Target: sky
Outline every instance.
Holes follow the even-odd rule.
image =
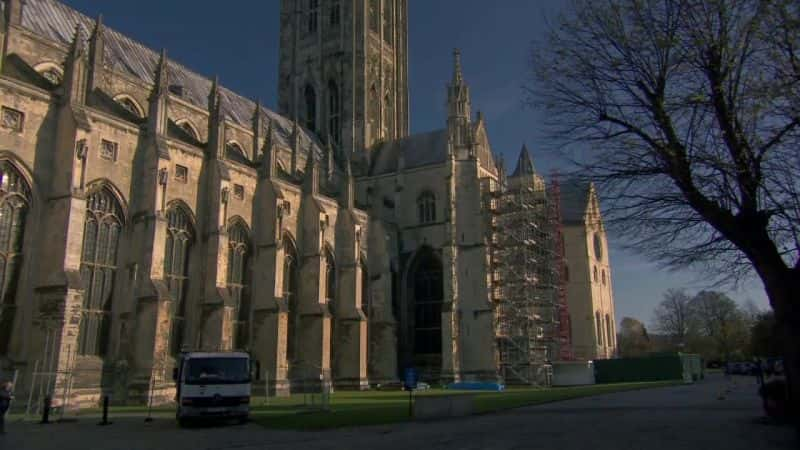
[[[542,38],[561,7],[561,0],[502,0],[491,2],[483,0],[409,0],[409,64],[411,133],[418,133],[444,127],[446,119],[446,85],[452,74],[452,54],[454,47],[461,50],[465,78],[471,89],[474,110],[481,110],[486,116],[490,141],[494,151],[504,155],[508,168],[513,165],[523,143],[531,149],[537,170],[546,175],[564,165],[548,148],[538,112],[523,105],[522,87],[530,80],[529,54],[533,41]],[[279,0],[139,0],[135,1],[67,0],[67,4],[92,17],[102,13],[107,25],[155,49],[167,48],[169,57],[208,77],[219,75],[222,85],[275,109],[277,102],[279,19]],[[621,248],[625,237],[611,233],[609,239],[617,322],[628,315],[650,324],[653,310],[668,288],[685,288],[691,292],[709,287],[707,275],[686,270],[677,272],[667,271],[638,255]],[[738,288],[723,289],[739,304],[751,300],[762,309],[769,308],[762,284],[756,279],[743,282]]]

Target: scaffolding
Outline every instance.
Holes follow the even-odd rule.
[[[566,297],[563,283],[565,270],[557,186],[550,194],[541,179],[487,180],[483,190],[487,235],[491,293],[494,310],[497,367],[506,384],[549,385],[551,376],[550,360],[569,358],[569,336],[564,334],[561,324],[566,312]]]

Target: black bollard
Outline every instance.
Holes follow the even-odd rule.
[[[51,406],[51,399],[48,395],[44,400],[43,405],[42,419],[40,423],[41,424],[49,424],[49,418]]]
[[[112,423],[108,421],[109,396],[107,395],[103,397],[103,408],[102,421],[97,425],[106,426],[104,425],[109,425]]]

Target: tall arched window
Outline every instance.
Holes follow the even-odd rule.
[[[185,331],[186,297],[188,278],[188,257],[194,235],[189,214],[180,206],[174,205],[167,211],[167,219],[168,225],[164,261],[164,277],[170,291],[174,304],[170,342],[170,349],[173,355],[177,355],[180,351],[183,344]]]
[[[369,19],[370,29],[374,32],[378,33],[380,30],[380,0],[369,0]]]
[[[305,88],[304,96],[305,100],[305,108],[306,128],[315,133],[317,129],[316,123],[317,111],[317,100],[314,88],[309,83]]]
[[[378,90],[374,84],[370,88],[369,92],[368,109],[368,113],[369,133],[371,141],[370,143],[373,144],[381,139],[378,127],[380,110]]]
[[[384,98],[384,105],[383,110],[384,114],[383,123],[383,129],[384,127],[383,136],[389,138],[393,136],[394,124],[394,109],[393,104],[392,97],[388,92]]]
[[[340,144],[341,140],[341,104],[338,86],[335,81],[330,80],[328,86],[328,105],[329,109],[328,114],[328,131],[335,144]]]
[[[88,195],[81,263],[81,273],[84,291],[78,346],[78,354],[101,356],[106,353],[110,321],[111,304],[117,266],[117,255],[120,235],[123,222],[122,210],[114,195],[105,187],[100,187]]]
[[[237,221],[228,229],[229,237],[227,286],[234,303],[233,348],[240,349],[246,348],[248,343],[250,315],[249,268],[249,260],[250,248],[247,227],[242,223]]]
[[[420,252],[415,261],[409,276],[410,286],[413,297],[413,308],[411,318],[413,325],[413,345],[414,363],[419,367],[440,368],[442,347],[442,303],[444,298],[443,277],[443,268],[441,262],[431,249],[427,248]]]
[[[418,216],[420,224],[432,223],[436,221],[436,206],[435,197],[433,193],[429,191],[425,191],[417,198]]]
[[[17,169],[7,161],[0,161],[0,355],[7,354],[14,317],[16,290],[22,260],[23,242],[27,213],[30,207],[31,197],[30,187]]]
[[[394,43],[394,38],[393,34],[394,32],[392,16],[392,0],[384,0],[383,11],[383,36],[385,41],[390,44]]]
[[[296,249],[292,242],[288,237],[284,237],[284,254],[283,277],[283,294],[288,308],[287,341],[287,361],[291,363],[296,357],[297,340],[297,335],[296,331],[299,325],[298,290],[298,261]]]
[[[597,340],[597,345],[599,346],[603,346],[603,329],[602,318],[600,314],[600,312],[596,312],[595,317],[596,330]]]
[[[317,32],[318,24],[319,0],[308,0],[309,7],[308,11],[308,15],[307,28],[308,33],[312,34]]]
[[[595,283],[598,283],[599,279],[598,274],[598,270],[596,266],[594,266],[593,269],[593,279]]]
[[[614,341],[613,337],[612,324],[610,318],[610,317],[607,313],[605,316],[606,334],[606,344],[609,348],[610,347],[612,346]]]
[[[341,8],[339,0],[331,0],[330,5],[329,17],[329,21],[331,26],[338,26],[341,21]]]

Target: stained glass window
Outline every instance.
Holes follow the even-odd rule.
[[[170,349],[173,355],[178,354],[183,344],[185,329],[186,303],[186,294],[188,282],[188,258],[194,235],[189,215],[181,206],[172,206],[167,213],[167,219],[168,225],[164,259],[164,277],[174,303],[174,311],[170,341]]]
[[[247,229],[240,221],[229,227],[228,269],[227,276],[227,286],[234,303],[233,349],[244,349],[248,344],[250,309],[249,282],[249,241]]]
[[[431,223],[436,221],[436,205],[434,193],[427,191],[420,195],[417,201],[419,222],[422,224]]]
[[[84,291],[81,323],[78,344],[78,354],[101,356],[106,353],[110,323],[111,304],[117,268],[117,254],[123,221],[123,217],[120,205],[107,187],[101,187],[92,191],[88,196],[81,261],[81,275]]]
[[[0,161],[0,354],[6,354],[13,324],[12,308],[15,303],[16,289],[22,260],[23,242],[27,214],[31,199],[31,193],[28,185],[16,168],[7,161]]]

